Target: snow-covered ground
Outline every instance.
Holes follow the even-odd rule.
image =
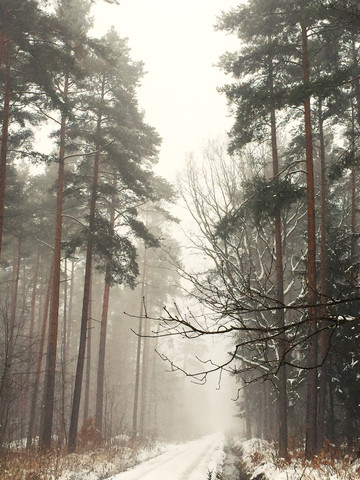
[[[246,440],[230,434],[226,440],[222,434],[215,434],[181,444],[161,444],[157,442],[139,443],[125,437],[114,439],[115,444],[107,447],[88,450],[69,455],[57,455],[55,451],[45,455],[32,457],[27,450],[16,450],[9,462],[0,473],[0,479],[26,480],[32,478],[51,480],[216,480],[235,480],[239,478],[254,480],[360,480],[360,461],[356,451],[338,451],[331,445],[310,462],[304,460],[303,450],[289,451],[289,458],[285,460],[278,457],[273,444],[260,439]]]
[[[147,461],[130,470],[108,478],[107,480],[205,480],[210,479],[215,480],[217,471],[221,472],[221,468],[225,455],[223,450],[224,444],[224,436],[216,434],[204,437],[184,444],[171,446],[167,452],[157,457]]]
[[[241,453],[241,460],[246,467],[247,471],[251,472],[251,480],[259,479],[268,480],[360,480],[360,460],[347,457],[342,458],[339,453],[336,457],[331,457],[325,453],[321,454],[311,462],[305,461],[301,457],[297,457],[294,452],[289,452],[291,458],[287,462],[278,458],[273,445],[263,440],[257,438],[249,440],[236,440],[233,444]]]
[[[40,479],[63,480],[103,480],[120,471],[131,468],[148,460],[164,453],[170,448],[168,444],[158,443],[156,442],[143,445],[137,445],[132,443],[130,438],[126,436],[119,436],[113,439],[113,450],[102,449],[80,453],[76,453],[59,458],[57,462],[49,462],[52,468],[47,468],[47,476],[43,476],[35,477]],[[30,478],[31,470],[29,470],[29,476],[20,477],[24,479]],[[57,468],[52,464],[57,463]]]

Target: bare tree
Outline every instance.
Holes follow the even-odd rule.
[[[166,308],[160,320],[158,333],[152,332],[153,336],[181,335],[191,338],[204,335],[217,337],[227,335],[234,340],[234,347],[225,362],[220,364],[204,358],[204,368],[190,373],[167,355],[162,355],[171,365],[174,370],[180,370],[201,382],[205,382],[209,373],[226,370],[244,377],[251,383],[261,378],[271,380],[279,390],[278,376],[282,366],[288,365],[293,375],[296,370],[316,371],[325,358],[317,359],[310,366],[304,347],[324,330],[330,338],[339,325],[346,324],[356,320],[336,315],[328,315],[317,325],[319,318],[314,318],[315,331],[309,330],[308,316],[309,300],[307,296],[308,284],[304,270],[308,249],[299,247],[299,238],[305,229],[307,212],[302,199],[284,208],[281,212],[283,226],[283,242],[286,247],[286,255],[283,268],[284,298],[280,305],[277,284],[276,246],[269,216],[266,221],[266,212],[273,211],[260,203],[260,219],[254,217],[254,205],[258,200],[248,188],[250,172],[245,166],[248,162],[246,156],[230,158],[225,154],[225,147],[215,146],[206,152],[204,167],[196,167],[193,161],[189,161],[186,178],[179,187],[194,222],[194,228],[188,236],[193,250],[203,262],[184,268],[179,262],[175,265],[182,273],[188,293],[203,306],[204,312],[190,311],[184,312],[178,307]],[[326,297],[326,305],[329,309],[349,300]],[[283,323],[278,321],[279,309],[287,313],[287,321]],[[252,157],[252,162],[260,171],[267,168],[267,161],[255,163]],[[294,175],[295,180],[302,177]]]

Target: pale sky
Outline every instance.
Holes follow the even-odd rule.
[[[199,153],[208,140],[219,138],[226,138],[226,132],[231,127],[232,121],[228,116],[225,98],[215,89],[230,81],[215,65],[222,54],[227,50],[232,51],[236,50],[238,43],[234,36],[215,31],[213,27],[220,12],[229,10],[241,2],[237,0],[121,0],[120,6],[111,6],[99,1],[93,10],[97,35],[104,33],[113,24],[123,38],[128,36],[132,59],[144,61],[147,73],[138,94],[140,107],[145,111],[147,122],[155,128],[163,140],[159,165],[161,174],[172,180],[183,164],[187,153]]]

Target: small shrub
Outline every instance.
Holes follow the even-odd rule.
[[[77,436],[77,440],[78,446],[83,447],[85,447],[90,446],[95,444],[97,433],[95,425],[95,421],[94,419],[90,417],[91,418],[87,418]]]
[[[252,454],[251,455],[251,460],[252,464],[256,466],[264,460],[264,454],[258,451],[256,451]]]

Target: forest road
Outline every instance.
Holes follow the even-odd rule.
[[[211,477],[215,479],[217,465],[221,465],[224,457],[223,449],[224,445],[224,437],[220,434],[207,436],[184,444],[174,446],[167,452],[143,463],[135,467],[131,470],[112,476],[107,480],[205,480],[210,478],[209,472],[213,473]]]

